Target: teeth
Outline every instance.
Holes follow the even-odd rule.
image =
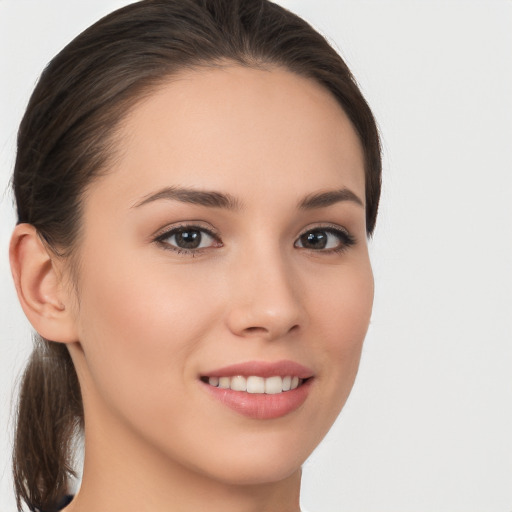
[[[295,389],[302,383],[302,379],[296,376],[275,376],[267,378],[256,376],[251,376],[247,377],[241,376],[235,376],[231,377],[209,377],[208,382],[211,386],[238,391],[247,392],[253,394],[276,394]]]
[[[229,389],[231,382],[230,384],[231,379],[228,377],[220,377],[219,380],[218,387],[225,389]]]
[[[283,379],[278,376],[274,376],[276,377],[272,377],[265,379],[265,393],[268,394],[274,394],[281,393],[283,390]]]
[[[247,380],[245,377],[241,376],[236,376],[232,378],[231,377],[230,387],[232,390],[239,391],[246,391],[247,389]]]
[[[265,391],[265,379],[261,377],[253,376],[251,376],[247,378],[247,392],[250,393],[264,393]]]

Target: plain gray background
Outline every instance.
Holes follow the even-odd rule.
[[[330,39],[351,67],[378,119],[383,138],[384,162],[384,189],[381,214],[371,248],[376,280],[376,304],[355,389],[335,427],[304,467],[303,506],[313,512],[512,512],[512,2],[507,0],[392,0],[281,0],[283,5],[303,16]],[[16,129],[34,83],[48,60],[79,32],[101,16],[130,1],[96,0],[0,0],[0,507],[0,512],[14,511],[9,469],[11,396],[13,384],[30,350],[30,329],[16,300],[7,261],[8,240],[15,221],[8,183],[13,164]]]

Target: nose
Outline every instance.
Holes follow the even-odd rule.
[[[236,269],[231,268],[230,303],[227,319],[228,328],[235,334],[242,337],[256,337],[267,340],[275,340],[281,338],[294,331],[298,331],[304,327],[307,320],[299,281],[290,262],[286,262],[276,251],[276,254],[267,254],[254,255],[239,262],[235,265]]]

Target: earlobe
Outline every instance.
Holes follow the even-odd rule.
[[[66,343],[77,341],[76,331],[68,297],[62,282],[62,277],[56,268],[55,256],[51,254],[41,239],[35,227],[29,224],[18,224],[15,229],[12,236],[10,246],[10,259],[11,269],[19,300],[28,319],[37,332],[45,338],[54,341]]]

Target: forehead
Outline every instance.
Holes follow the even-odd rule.
[[[221,190],[250,199],[256,197],[258,191],[266,197],[303,195],[307,191],[349,187],[364,200],[364,174],[363,153],[359,139],[346,115],[331,93],[314,81],[279,68],[265,70],[234,66],[192,70],[178,75],[136,105],[122,123],[117,140],[121,155],[111,171],[99,185],[107,194],[109,186],[114,193],[112,199],[132,204],[145,194],[157,188],[173,185],[202,187],[206,189]]]

